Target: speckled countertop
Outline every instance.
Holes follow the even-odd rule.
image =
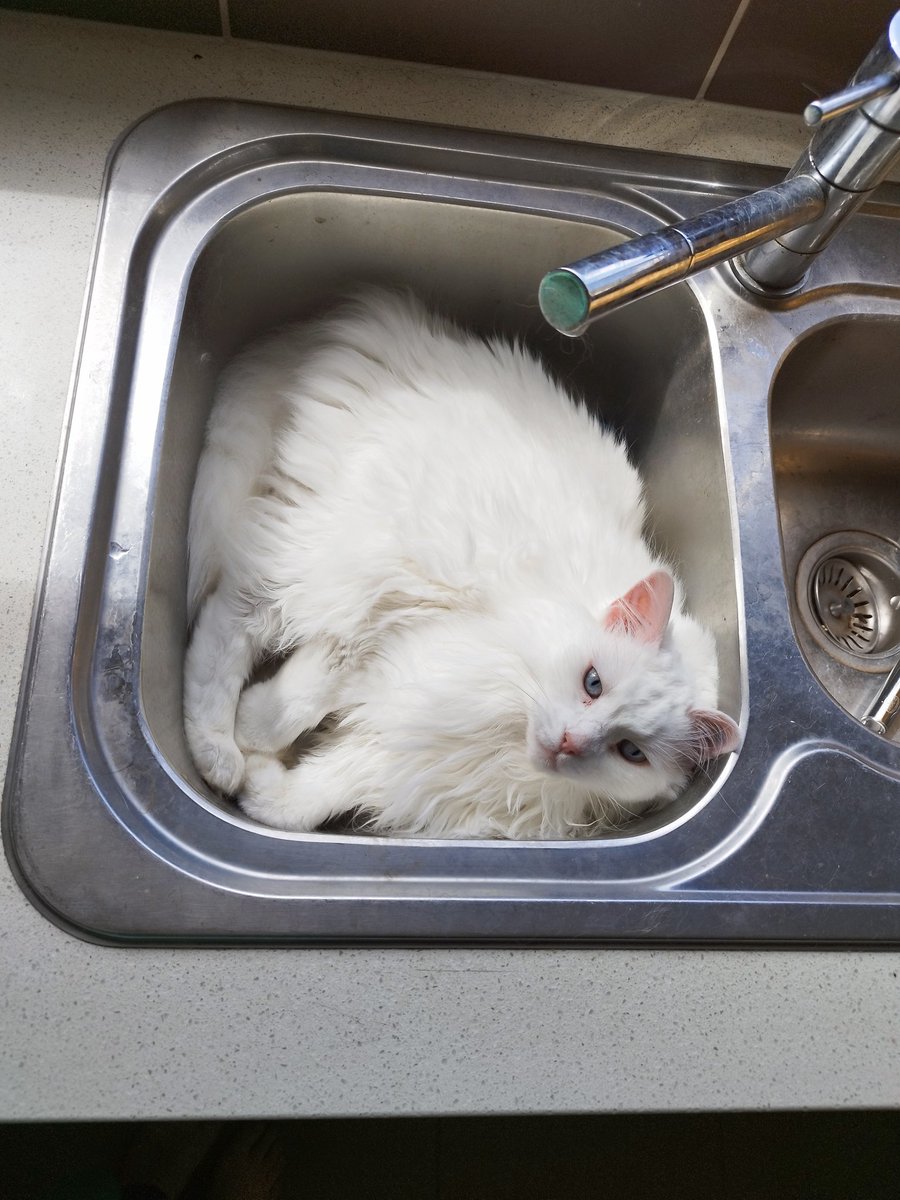
[[[149,950],[97,948],[59,931],[30,906],[0,859],[0,1119],[640,1110],[900,1105],[900,1054],[897,1047],[900,953],[599,950]],[[3,417],[0,466],[0,756],[8,749],[106,155],[116,136],[140,115],[164,103],[193,96],[231,96],[788,165],[804,140],[798,121],[784,115],[224,40],[99,25],[0,11],[0,401]]]

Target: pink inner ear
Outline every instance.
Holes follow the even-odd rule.
[[[741,744],[741,734],[736,722],[725,713],[715,710],[696,710],[691,712],[692,732],[691,756],[697,764],[710,761],[721,755],[738,750]]]
[[[606,614],[604,623],[608,630],[627,634],[647,643],[658,644],[662,639],[669,621],[674,597],[674,582],[671,575],[662,569],[653,572],[629,590],[625,595],[613,602]]]

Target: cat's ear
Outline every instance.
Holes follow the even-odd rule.
[[[610,631],[624,633],[651,644],[659,644],[663,638],[671,613],[674,597],[674,582],[671,575],[663,570],[656,570],[635,585],[624,595],[611,604],[604,618],[605,627]]]
[[[697,764],[706,763],[722,755],[738,750],[742,740],[739,728],[735,721],[725,713],[717,710],[693,710],[690,714],[692,723],[691,758]]]

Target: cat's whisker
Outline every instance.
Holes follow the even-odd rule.
[[[522,685],[511,680],[507,681],[535,705],[538,703],[537,698],[534,694],[530,692]]]
[[[545,688],[539,679],[532,674],[529,677],[530,682],[538,689],[543,696],[545,701],[551,702],[551,699]],[[536,697],[532,696],[532,700],[537,703]],[[524,686],[521,690],[525,691]]]

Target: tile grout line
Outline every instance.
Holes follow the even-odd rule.
[[[701,84],[695,99],[700,100],[705,98],[708,89],[743,19],[751,0],[740,0],[739,4],[725,33],[721,43]],[[223,4],[228,0],[221,0]]]
[[[222,29],[220,34],[226,38],[231,38],[230,16],[228,6],[228,0],[219,0],[219,11]]]

